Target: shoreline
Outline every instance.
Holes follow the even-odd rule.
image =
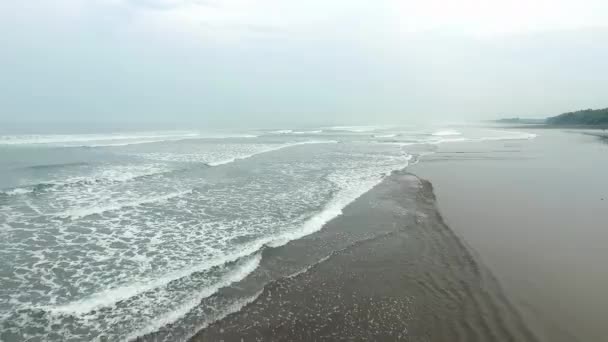
[[[557,130],[570,129],[593,130],[604,130],[608,129],[608,124],[596,125],[554,125],[543,123],[534,124],[516,123],[506,123],[494,122],[494,124],[497,124],[504,128],[509,129],[538,129]]]
[[[265,285],[257,298],[236,311],[210,324],[195,334],[189,341],[224,340],[330,340],[335,338],[408,340],[415,341],[484,341],[536,340],[511,305],[489,271],[474,258],[467,248],[445,223],[436,206],[436,201],[432,184],[406,171],[396,171],[371,190],[344,208],[342,215],[327,223],[322,230],[273,251],[275,261],[299,255],[298,249],[306,250],[322,243],[332,245],[336,237],[351,241],[343,248],[337,248],[319,262],[296,274],[279,278]],[[346,236],[345,232],[354,233],[355,238]],[[260,274],[269,271],[261,265]]]
[[[417,341],[583,341],[556,307],[551,314],[531,297],[543,297],[539,302],[560,300],[526,287],[526,281],[538,280],[531,270],[515,270],[519,265],[504,254],[498,264],[487,249],[519,246],[501,235],[489,236],[490,240],[478,240],[492,231],[465,231],[466,226],[482,229],[485,225],[510,222],[504,215],[512,211],[511,205],[493,207],[493,202],[483,190],[461,182],[460,176],[467,175],[482,182],[489,189],[496,185],[508,199],[513,184],[501,182],[492,171],[486,174],[482,165],[508,165],[508,173],[520,177],[519,170],[543,156],[547,148],[526,150],[537,143],[533,141],[467,142],[443,145],[434,153],[400,171],[395,171],[376,186],[342,209],[342,214],[325,223],[321,230],[281,246],[264,248],[258,268],[244,280],[222,289],[200,305],[227,304],[226,297],[233,299],[231,312],[212,312],[197,330],[188,341],[292,340],[379,339]],[[589,135],[576,135],[550,130],[551,135],[561,136],[568,146],[587,148]],[[161,331],[136,339],[142,341],[166,338]],[[523,210],[524,214],[542,222],[543,215]],[[514,274],[528,279],[509,279]],[[516,237],[526,238],[526,234],[521,232]],[[505,272],[504,265],[515,269]]]

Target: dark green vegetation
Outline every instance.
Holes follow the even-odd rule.
[[[595,126],[599,125],[603,126],[608,125],[608,107],[603,109],[595,110],[589,109],[573,112],[566,113],[556,116],[548,118],[546,122],[548,125],[565,126],[565,125],[570,126],[574,125]]]
[[[496,120],[496,122],[500,123],[509,124],[544,124],[546,123],[546,119],[531,119],[521,118],[515,117],[517,118],[508,118]]]
[[[544,119],[516,118],[507,118],[496,120],[493,122],[504,124],[527,125],[538,125],[538,127],[550,128],[551,127],[576,127],[599,128],[608,129],[608,108],[594,110],[589,109],[566,113]]]

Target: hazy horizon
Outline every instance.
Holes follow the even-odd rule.
[[[425,122],[460,122],[512,117],[545,117],[579,109],[608,107],[604,88],[608,67],[608,3],[598,0],[574,1],[499,1],[481,2],[472,0],[416,2],[383,1],[287,2],[282,1],[212,0],[58,0],[35,4],[18,1],[5,1],[0,4],[0,41],[4,49],[0,57],[0,122],[18,125],[51,123],[115,124],[136,123],[188,125],[219,128],[303,126],[342,124],[395,124]]]

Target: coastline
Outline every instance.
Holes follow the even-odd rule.
[[[572,226],[581,223],[586,229],[595,228],[604,216],[596,214],[607,203],[598,201],[607,188],[600,171],[580,182],[585,162],[601,160],[608,167],[605,144],[590,135],[548,130],[540,138],[529,140],[451,143],[439,146],[436,153],[425,156],[423,161],[394,173],[343,209],[343,213],[325,224],[321,230],[281,246],[264,248],[257,269],[243,280],[221,289],[200,306],[208,307],[232,305],[231,312],[214,312],[212,308],[188,341],[292,340],[297,341],[348,339],[426,341],[575,341],[601,340],[603,326],[597,318],[604,315],[603,287],[608,279],[592,279],[594,273],[602,270],[600,247],[604,232],[596,231],[591,242],[588,237],[576,240]],[[168,340],[162,330],[137,340]],[[572,255],[590,242],[593,248],[581,259]],[[574,287],[580,277],[585,278],[586,294]],[[579,183],[563,183],[576,170]],[[585,272],[584,264],[591,265],[593,271]],[[592,210],[572,215],[572,210]]]
[[[323,230],[268,252],[263,258],[270,263],[290,264],[286,260],[300,257],[300,252],[326,245],[332,253],[304,271],[268,283],[253,301],[223,318],[212,323],[197,333],[190,341],[289,340],[295,341],[349,339],[425,341],[536,341],[489,271],[477,261],[461,241],[447,226],[438,210],[432,184],[404,171],[395,172],[374,188],[346,207],[342,215],[327,223]],[[257,273],[267,273],[270,268],[263,263]],[[337,242],[350,241],[341,248],[335,248]]]

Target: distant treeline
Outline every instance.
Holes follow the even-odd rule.
[[[506,124],[517,124],[528,125],[535,124],[553,126],[601,126],[608,129],[608,108],[595,110],[589,109],[566,113],[544,119],[511,118],[496,120],[496,122]]]
[[[506,124],[544,124],[546,123],[546,119],[535,119],[519,118],[515,117],[517,118],[507,118],[496,120],[496,122]]]
[[[546,123],[550,125],[588,125],[592,126],[599,125],[608,125],[608,108],[595,110],[589,109],[573,112],[565,113],[557,116],[551,117],[546,120]]]

